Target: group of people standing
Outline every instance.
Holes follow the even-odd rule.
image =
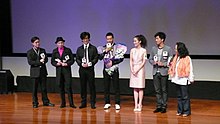
[[[103,60],[104,62],[103,74],[104,80],[104,98],[105,102],[104,109],[108,109],[111,107],[110,100],[110,85],[113,84],[115,95],[115,109],[120,110],[120,97],[119,74],[118,64],[124,60],[123,56],[116,59],[111,59],[116,57],[117,48],[114,46],[118,45],[114,41],[114,37],[113,33],[109,32],[105,36],[107,43],[103,48],[102,52],[99,54],[96,47],[90,43],[90,32],[83,32],[79,35],[82,41],[82,45],[77,48],[76,55],[76,60],[74,58],[71,49],[64,45],[65,41],[62,37],[57,37],[55,44],[58,46],[52,51],[51,63],[56,69],[56,83],[58,84],[60,91],[61,103],[60,108],[66,107],[65,93],[68,93],[69,107],[76,108],[74,104],[72,93],[72,82],[71,65],[75,63],[75,60],[79,67],[79,72],[81,91],[81,102],[80,109],[87,107],[87,82],[90,89],[90,100],[91,108],[95,110],[96,98],[95,75],[94,67],[98,60]],[[193,73],[192,62],[189,56],[189,53],[184,43],[180,42],[177,42],[175,47],[176,53],[173,58],[172,50],[169,46],[165,45],[166,34],[162,32],[155,33],[156,46],[152,48],[149,59],[150,64],[153,66],[153,79],[156,96],[156,108],[153,113],[162,112],[160,113],[165,113],[167,108],[168,94],[167,90],[169,73],[172,79],[170,80],[175,83],[177,88],[178,106],[177,115],[187,116],[191,114],[190,104],[190,100],[188,92],[188,85],[193,82]],[[144,94],[145,82],[145,66],[147,59],[147,49],[146,51],[147,41],[143,35],[136,35],[133,39],[134,48],[130,49],[130,87],[133,88],[134,98],[134,111],[142,111],[142,102]],[[50,102],[47,96],[46,81],[47,74],[46,63],[48,62],[48,58],[45,49],[40,47],[40,39],[37,37],[32,37],[31,41],[33,46],[27,53],[27,57],[30,67],[30,76],[33,83],[33,93],[32,91],[33,108],[37,108],[39,104],[37,94],[38,88],[38,84],[40,84],[42,93],[43,106],[54,106],[54,104]]]
[[[102,53],[98,55],[98,51],[96,47],[90,43],[90,32],[83,32],[79,35],[82,41],[82,45],[77,48],[76,55],[76,60],[74,59],[73,54],[70,48],[69,48],[64,45],[65,41],[62,37],[57,37],[55,43],[58,46],[52,51],[51,63],[56,69],[56,83],[58,84],[60,91],[61,103],[60,108],[66,107],[65,93],[68,93],[69,106],[73,108],[77,108],[76,107],[73,100],[72,91],[72,81],[71,66],[74,64],[75,60],[79,67],[79,71],[81,90],[81,104],[78,108],[83,108],[87,107],[87,82],[90,89],[90,100],[91,108],[95,110],[96,98],[95,75],[94,67],[100,58],[100,60],[105,59],[110,54],[111,54],[110,58],[114,58],[116,49],[109,49],[105,44],[104,49]],[[40,39],[37,37],[32,37],[31,41],[33,46],[34,47],[27,51],[27,56],[28,62],[30,66],[30,76],[33,83],[33,92],[32,94],[33,108],[38,108],[39,104],[37,94],[38,88],[38,84],[40,84],[42,93],[43,106],[55,106],[49,100],[47,96],[46,81],[47,72],[46,65],[47,61],[48,63],[48,58],[45,49],[40,47]],[[118,66],[116,66],[124,60],[123,56],[122,58],[117,59],[110,59],[108,63],[104,64],[103,72],[104,78],[105,99],[105,103],[104,109],[107,109],[111,107],[110,100],[110,85],[112,80],[115,91],[115,109],[118,110],[120,109],[120,100],[119,73]],[[110,43],[112,48],[115,46],[113,33],[109,32],[106,36],[107,43]],[[110,75],[106,69],[110,69],[114,67]]]

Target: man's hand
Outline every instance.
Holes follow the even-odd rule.
[[[58,66],[62,65],[62,62],[57,62],[56,66],[57,65]]]
[[[82,63],[82,65],[85,69],[86,68],[88,67],[88,63]]]
[[[110,48],[106,48],[105,51],[106,53],[110,51],[111,51],[111,46]]]
[[[164,66],[162,62],[157,62],[158,66]]]
[[[43,63],[44,63],[44,59],[40,59],[40,62]]]
[[[60,65],[64,66],[68,66],[67,63],[63,63]]]
[[[112,61],[110,59],[109,62],[106,64],[107,68],[113,67],[112,66]]]

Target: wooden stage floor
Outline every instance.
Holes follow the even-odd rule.
[[[32,106],[31,93],[18,92],[13,94],[0,94],[0,124],[18,124],[16,123],[25,124],[31,124],[29,123],[38,124],[57,124],[55,123],[70,124],[72,123],[77,124],[220,124],[220,100],[191,99],[192,114],[188,117],[176,116],[176,98],[169,98],[167,113],[163,114],[159,113],[156,114],[152,112],[155,108],[155,97],[151,97],[145,96],[144,99],[143,108],[142,112],[134,112],[133,109],[134,108],[133,101],[133,96],[121,96],[121,111],[116,111],[113,106],[108,110],[106,112],[103,108],[104,105],[103,94],[97,94],[97,100],[96,109],[91,109],[89,103],[87,108],[81,109],[77,108],[73,109],[69,107],[63,108],[64,109],[59,108],[60,104],[60,97],[58,93],[49,93],[48,95],[51,102],[57,105],[54,107],[48,107],[42,106],[41,98],[41,94],[38,94],[40,105],[38,109],[33,109]],[[75,105],[79,106],[81,98],[79,94],[74,94]]]

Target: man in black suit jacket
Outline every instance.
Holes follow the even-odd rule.
[[[65,40],[61,37],[57,37],[56,41],[55,43],[57,44],[57,48],[54,49],[52,54],[51,63],[52,65],[56,67],[56,81],[60,89],[61,103],[60,109],[66,107],[65,92],[67,92],[68,96],[69,102],[70,107],[75,108],[77,107],[74,105],[72,93],[72,78],[71,67],[74,62],[73,54],[72,53],[71,49],[64,46],[64,44]]]
[[[43,105],[46,106],[54,106],[54,104],[50,103],[50,102],[47,95],[46,81],[47,71],[46,64],[48,61],[47,55],[45,49],[41,48],[40,47],[40,39],[37,37],[32,37],[31,41],[33,46],[34,47],[27,51],[27,55],[28,63],[30,66],[30,74],[31,80],[33,83],[32,99],[33,101],[33,108],[38,108],[38,99],[37,95],[38,89],[38,85],[39,83],[41,87],[42,97]]]
[[[80,35],[81,41],[82,39],[83,45],[79,47],[78,48],[76,54],[76,61],[79,66],[79,73],[81,85],[81,99],[82,97],[81,106],[78,108],[85,108],[87,105],[87,82],[89,83],[90,93],[90,98],[91,108],[94,109],[97,107],[95,106],[96,100],[96,95],[95,80],[95,76],[94,67],[98,60],[98,55],[97,48],[91,44],[89,43],[90,39],[90,34],[87,32],[82,32]]]
[[[116,48],[116,44],[114,42],[114,37],[113,33],[109,32],[106,34],[106,38],[107,44],[103,47],[105,48],[103,52],[103,53],[100,54],[99,58],[100,60],[105,59],[110,59],[109,62],[104,64],[103,72],[104,82],[104,96],[105,102],[104,109],[108,109],[111,107],[110,100],[110,92],[111,82],[112,82],[115,93],[115,109],[118,110],[120,109],[120,94],[119,77],[119,70],[118,63],[119,65],[122,61],[123,63],[124,58],[112,59],[113,58],[117,55],[115,54],[117,50]],[[114,70],[109,73],[106,69],[108,69]]]

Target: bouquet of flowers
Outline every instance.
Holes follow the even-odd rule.
[[[113,54],[114,55],[111,55],[107,53],[105,55],[103,59],[103,60],[105,67],[105,71],[110,75],[112,75],[115,69],[118,68],[118,65],[114,65],[110,67],[108,67],[108,63],[111,61],[115,61],[113,60],[124,58],[124,54],[126,53],[127,49],[126,45],[120,43],[118,44],[113,45],[115,46],[111,46],[107,44],[106,47],[100,46],[97,48],[99,53],[103,53],[104,52],[106,48],[110,50],[107,52],[111,52],[112,50]]]

